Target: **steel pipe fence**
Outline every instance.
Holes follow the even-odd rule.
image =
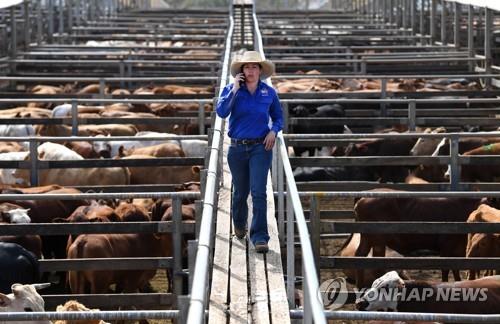
[[[283,182],[283,172],[287,180],[286,183],[288,203],[292,202],[293,208],[293,212],[288,214],[287,226],[287,236],[286,241],[288,245],[294,240],[289,234],[294,232],[294,217],[296,217],[296,223],[300,236],[302,263],[304,278],[304,293],[307,298],[303,298],[305,303],[304,308],[306,322],[327,323],[323,313],[323,303],[321,298],[317,293],[319,288],[318,277],[318,273],[314,261],[314,256],[309,238],[309,234],[303,213],[303,211],[298,194],[282,133],[277,134],[277,135],[276,147],[274,150],[272,172],[274,179],[274,186],[277,186],[282,198],[283,196],[283,183],[277,183],[278,178]],[[264,47],[257,17],[254,6],[253,18],[254,26],[254,44],[255,50],[259,51],[262,57],[265,58]],[[294,278],[294,273],[290,266],[290,250],[292,254],[294,249],[287,245],[287,278]],[[290,284],[291,280],[287,280],[287,294],[290,305],[294,299],[294,286]],[[284,238],[284,233],[280,231],[279,236],[282,241]],[[265,81],[268,85],[272,86],[270,78]],[[279,201],[278,206],[284,208],[283,203]],[[279,220],[283,220],[284,216],[279,216]],[[279,213],[284,210],[279,209]],[[282,226],[279,227],[283,230]]]
[[[211,147],[203,204],[203,212],[200,226],[204,229],[199,233],[197,250],[189,302],[189,307],[187,315],[187,323],[194,324],[205,323],[205,311],[207,307],[208,297],[208,282],[209,268],[212,263],[211,256],[211,252],[213,245],[213,227],[215,214],[217,210],[217,191],[219,186],[222,155],[224,120],[216,116],[213,128]],[[231,13],[229,16],[229,25],[226,37],[225,44],[224,58],[220,77],[219,90],[219,95],[227,84],[228,80],[230,61],[230,56],[232,48],[232,40],[234,29],[234,22]]]

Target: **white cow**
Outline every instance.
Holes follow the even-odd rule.
[[[8,218],[8,222],[12,224],[26,224],[31,222],[31,219],[28,214],[29,209],[15,208],[17,209],[6,210],[8,211],[3,211],[3,214]]]
[[[44,312],[44,299],[38,294],[37,290],[48,287],[50,283],[40,284],[23,285],[18,283],[11,285],[12,293],[7,295],[0,293],[0,312]],[[51,324],[51,322],[47,320],[42,320],[38,321],[22,321],[8,322],[6,323],[29,324]]]
[[[16,169],[0,169],[0,184],[11,185],[26,185],[25,180],[21,177],[15,177],[14,173]],[[14,152],[0,153],[0,160],[5,161],[22,161],[27,159],[29,152],[24,151],[22,152]]]

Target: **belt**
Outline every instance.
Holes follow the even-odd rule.
[[[236,145],[250,145],[259,144],[263,143],[264,139],[264,136],[263,138],[249,139],[231,139],[231,144]]]

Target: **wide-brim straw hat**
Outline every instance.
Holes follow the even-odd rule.
[[[255,63],[260,64],[261,70],[260,79],[265,79],[269,77],[273,74],[275,70],[275,66],[271,61],[262,59],[260,53],[256,51],[246,51],[241,58],[234,61],[231,65],[231,74],[233,77],[237,75],[235,74],[241,73],[241,68],[244,64],[251,63]]]

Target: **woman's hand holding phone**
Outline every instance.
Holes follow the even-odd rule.
[[[240,73],[236,75],[234,79],[234,83],[233,90],[234,92],[238,91],[241,86],[245,83],[245,78],[244,73]]]

